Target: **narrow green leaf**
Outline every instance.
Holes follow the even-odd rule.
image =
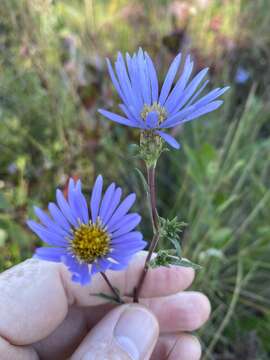
[[[196,270],[198,270],[202,268],[201,266],[192,262],[187,259],[182,259],[184,258],[180,259],[174,260],[171,264],[179,266],[188,267],[190,267]]]
[[[144,189],[148,197],[149,197],[149,190],[147,182],[144,175],[143,174],[140,170],[141,169],[135,168],[135,170],[138,174],[141,181]]]
[[[176,252],[176,255],[181,258],[181,252],[182,254],[180,243],[177,239],[173,238],[168,238],[168,240],[172,243],[175,248]]]
[[[113,303],[120,304],[120,303],[113,295],[109,295],[104,293],[94,293],[90,295],[94,296],[99,297],[103,299],[107,300]]]

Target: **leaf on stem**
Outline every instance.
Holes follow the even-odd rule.
[[[113,295],[106,294],[101,292],[102,293],[97,293],[89,294],[93,296],[99,297],[115,304],[122,304],[122,302],[121,302]],[[115,288],[118,293],[119,291],[119,290]]]
[[[145,177],[141,171],[137,168],[135,168],[135,170],[138,174],[143,186],[144,190],[146,193],[147,197],[151,196],[150,195],[149,192],[149,188],[146,180]]]
[[[171,242],[175,250],[178,257],[181,258],[181,253],[182,253],[180,244],[180,240],[179,236],[183,229],[187,224],[183,222],[180,222],[177,217],[173,218],[172,220],[159,217],[160,227],[160,237],[162,240]]]
[[[173,249],[168,249],[170,250],[159,250],[156,257],[150,261],[149,265],[151,268],[155,268],[161,266],[169,267],[171,265],[181,266],[186,267],[190,267],[196,270],[202,269],[201,268],[201,266],[192,262],[187,259],[177,255],[177,250]]]

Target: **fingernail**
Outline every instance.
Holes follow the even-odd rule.
[[[137,305],[130,305],[122,314],[119,319],[115,327],[114,332],[114,337],[118,345],[134,360],[138,360],[144,358],[144,355],[149,352],[149,349],[153,347],[157,338],[158,334],[158,323],[153,314],[144,308]]]

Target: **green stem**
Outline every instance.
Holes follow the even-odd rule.
[[[157,247],[160,235],[159,232],[159,222],[157,209],[156,202],[156,198],[155,175],[155,168],[156,167],[152,166],[147,168],[147,178],[149,190],[150,197],[150,201],[151,215],[153,227],[153,237],[150,244],[147,256],[145,262],[143,270],[139,279],[138,284],[135,288],[134,291],[133,301],[137,303],[139,302],[139,295],[149,269],[149,265],[152,255]]]
[[[138,303],[139,301],[139,295],[149,269],[149,263],[151,259],[153,253],[156,248],[157,245],[159,240],[159,233],[156,233],[153,237],[151,242],[150,245],[147,256],[144,266],[143,270],[139,279],[138,284],[135,288],[134,291],[133,301],[134,303]]]
[[[154,233],[158,231],[159,225],[157,208],[156,201],[156,195],[155,176],[155,167],[153,166],[151,167],[147,167],[147,179],[149,188],[150,198],[151,213],[153,226],[154,227],[153,229]]]

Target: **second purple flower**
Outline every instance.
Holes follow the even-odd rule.
[[[125,60],[121,53],[119,53],[115,65],[115,71],[107,58],[108,68],[112,82],[122,101],[119,106],[125,116],[119,115],[106,110],[100,109],[99,111],[102,115],[115,122],[128,126],[151,132],[159,136],[171,146],[178,149],[180,145],[172,136],[165,132],[165,130],[192,120],[215,110],[224,102],[217,99],[228,90],[228,87],[220,88],[215,89],[203,96],[199,97],[209,81],[207,80],[203,81],[208,71],[208,67],[202,70],[190,81],[193,68],[193,62],[188,55],[185,61],[182,72],[177,80],[175,81],[176,76],[181,64],[182,55],[178,54],[175,58],[170,66],[160,91],[159,92],[158,77],[155,67],[149,55],[141,49],[131,57],[127,52]]]

